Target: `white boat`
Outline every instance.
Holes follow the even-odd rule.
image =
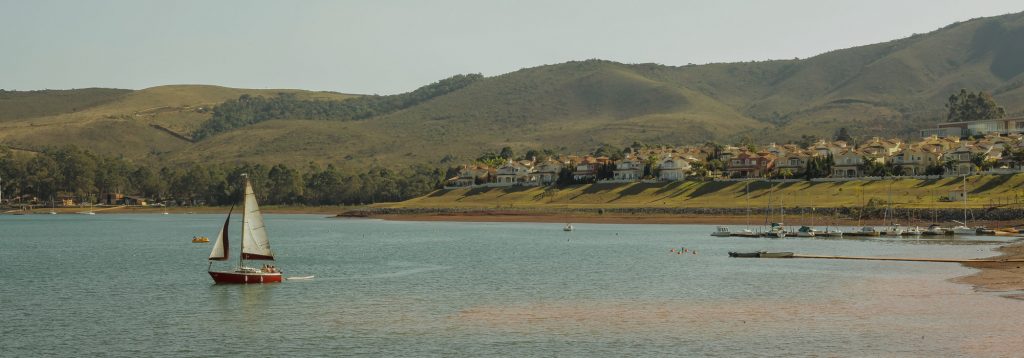
[[[937,224],[933,224],[921,232],[922,235],[929,235],[933,236],[938,235],[943,235],[952,234],[946,230],[948,229],[943,228]]]
[[[976,229],[967,226],[962,223],[954,221],[961,225],[955,226],[948,230],[956,235],[976,235]]]
[[[564,226],[563,231],[569,232],[574,231],[574,228],[572,224],[571,224],[568,223]]]
[[[769,230],[763,234],[763,236],[770,237],[784,238],[787,234],[783,223],[771,223]]]
[[[881,235],[888,236],[902,236],[904,233],[904,229],[898,224],[893,224],[886,228],[885,227],[885,231],[881,233],[883,234]]]
[[[730,230],[727,226],[717,226],[715,231],[711,233],[711,236],[720,237],[728,237],[732,236],[732,234]]]
[[[902,234],[904,236],[918,236],[922,235],[923,231],[920,227],[915,226],[915,227],[905,229]]]
[[[971,228],[967,225],[968,209],[967,185],[966,180],[966,174],[963,177],[963,222],[955,221],[958,225],[950,229],[953,234],[960,235],[976,235],[976,229]]]
[[[821,232],[816,232],[816,236],[831,237],[842,237],[844,233],[840,230],[835,228],[825,228],[827,229]]]
[[[816,235],[814,229],[808,226],[802,226],[798,229],[797,233],[797,237],[815,237]]]

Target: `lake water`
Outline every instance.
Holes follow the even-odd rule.
[[[792,251],[810,254],[969,258],[991,256],[994,245],[977,241],[711,238],[712,225],[616,225],[576,224],[576,232],[562,232],[562,224],[406,222],[331,219],[307,215],[266,215],[272,245],[287,276],[316,275],[316,279],[264,285],[214,285],[206,272],[210,244],[190,244],[192,235],[215,236],[224,217],[218,215],[0,215],[0,341],[0,356],[349,356],[758,356],[803,355],[855,356],[1019,356],[1024,346],[1024,302],[977,291],[946,280],[973,272],[954,264],[794,259],[739,259],[727,257],[727,251]],[[669,248],[695,249],[698,255],[669,253]]]

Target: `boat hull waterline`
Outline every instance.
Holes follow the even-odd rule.
[[[275,283],[282,282],[284,276],[279,272],[272,273],[260,272],[235,272],[209,271],[208,272],[216,284],[242,284],[265,283]]]

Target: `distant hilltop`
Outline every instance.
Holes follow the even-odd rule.
[[[599,60],[577,61],[529,68],[497,76],[463,75],[444,79],[403,95],[377,96],[298,90],[239,89],[198,85],[161,86],[142,90],[92,89],[0,92],[0,145],[34,150],[70,144],[96,152],[148,163],[259,163],[312,162],[350,168],[403,167],[414,164],[453,165],[470,161],[484,151],[507,146],[519,151],[549,149],[561,152],[587,151],[605,144],[620,148],[634,142],[680,145],[716,141],[722,143],[751,139],[759,144],[792,142],[805,136],[828,137],[842,126],[866,138],[874,136],[910,138],[944,120],[946,98],[962,89],[989,92],[1011,118],[1024,113],[1024,13],[964,21],[927,33],[882,43],[833,51],[805,59],[679,66],[652,64],[625,64]]]

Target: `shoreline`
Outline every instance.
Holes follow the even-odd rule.
[[[766,221],[764,215],[752,215],[748,217],[744,215],[714,214],[612,213],[582,212],[578,211],[566,212],[519,211],[511,210],[482,210],[439,212],[387,212],[359,210],[341,212],[336,218],[367,218],[394,221],[441,221],[464,222],[500,222],[567,223],[620,224],[684,224],[764,226]],[[816,227],[837,226],[850,227],[887,225],[883,219],[875,218],[859,220],[855,219],[814,219],[794,215],[786,217],[791,226],[807,225]],[[969,223],[973,226],[985,226],[989,228],[1024,227],[1024,222],[1017,220],[979,220]],[[917,223],[901,224],[905,227],[927,227],[931,222],[919,221]],[[946,222],[941,224],[952,226],[956,224]]]
[[[979,270],[972,274],[951,279],[955,283],[972,285],[976,291],[985,292],[1005,292],[1024,291],[1024,263],[1018,262],[993,262],[991,263],[962,263],[962,266]],[[1001,254],[988,258],[1000,260],[1024,259],[1024,242],[1017,242],[1001,246],[996,250]],[[1024,300],[1024,292],[1018,292],[1002,296],[1009,298]]]

